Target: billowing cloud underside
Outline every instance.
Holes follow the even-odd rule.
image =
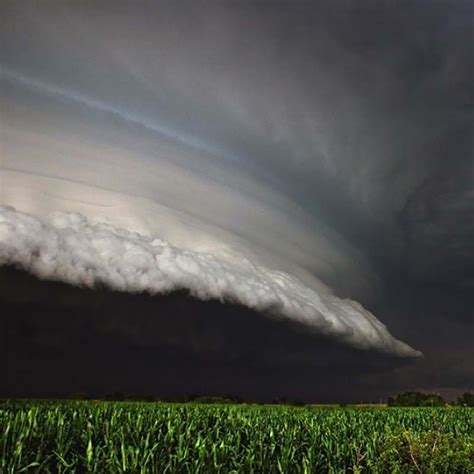
[[[239,262],[218,259],[211,254],[180,249],[163,240],[129,232],[104,223],[92,223],[79,213],[54,213],[47,219],[41,219],[2,205],[0,209],[0,265],[13,265],[24,269],[41,278],[64,281],[76,285],[91,287],[101,284],[118,291],[133,292],[163,293],[186,288],[195,297],[203,300],[214,299],[241,304],[277,317],[287,318],[300,322],[309,328],[357,348],[370,349],[405,357],[414,357],[422,354],[392,336],[384,325],[355,301],[339,298],[323,287],[313,290],[291,275],[257,265],[244,258]]]

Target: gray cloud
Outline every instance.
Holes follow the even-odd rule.
[[[329,289],[312,290],[306,287],[297,279],[287,274],[256,265],[244,259],[238,264],[220,260],[209,254],[180,250],[163,240],[149,238],[104,224],[91,225],[82,215],[58,213],[52,216],[50,221],[44,221],[4,206],[0,213],[0,265],[15,265],[31,272],[41,278],[55,279],[78,285],[93,287],[100,283],[118,291],[134,292],[165,293],[173,290],[188,289],[198,299],[218,299],[243,305],[278,316],[293,319],[318,332],[358,348],[378,350],[400,356],[412,357],[422,355],[390,335],[385,326],[359,304],[353,301],[340,299],[332,294]]]
[[[0,86],[2,141],[0,176],[0,202],[36,216],[55,235],[48,216],[54,211],[82,213],[89,221],[78,220],[76,231],[104,228],[113,233],[118,252],[130,240],[154,260],[150,244],[156,235],[170,244],[174,256],[213,255],[198,266],[206,297],[223,297],[211,261],[246,279],[249,270],[238,265],[243,256],[259,270],[252,277],[266,289],[252,300],[242,279],[239,292],[223,278],[232,292],[223,296],[257,308],[272,308],[299,320],[314,311],[291,306],[309,292],[324,301],[316,327],[356,346],[367,337],[365,313],[354,303],[343,303],[332,294],[358,300],[387,322],[376,300],[386,300],[389,287],[413,286],[419,300],[434,298],[418,289],[417,282],[431,280],[445,293],[451,319],[460,310],[463,321],[471,317],[472,295],[455,304],[457,288],[469,288],[474,278],[472,221],[474,57],[466,46],[473,40],[473,2],[350,2],[120,2],[29,2],[3,2],[0,59],[4,74]],[[389,306],[405,324],[388,323],[394,332],[428,353],[422,343],[433,336],[426,330],[437,307],[430,307],[416,328],[397,294]],[[127,288],[142,288],[138,273],[129,260],[127,278],[111,268],[101,276]],[[156,281],[197,290],[192,275],[173,261],[171,274]],[[264,268],[273,268],[288,276],[284,293],[292,302],[287,309],[279,299],[280,284]],[[119,229],[141,233],[138,241]]]
[[[51,91],[62,91],[63,98],[79,98],[169,135],[215,158],[190,157],[187,150],[181,150],[186,169],[196,169],[199,175],[211,175],[213,166],[229,168],[223,180],[229,186],[234,173],[252,176],[259,185],[270,187],[337,231],[375,260],[382,255],[393,265],[403,254],[404,236],[395,217],[422,182],[445,170],[444,162],[466,153],[457,136],[470,134],[473,60],[465,46],[472,37],[472,2],[460,1],[453,5],[420,1],[412,2],[318,2],[234,3],[206,2],[206,7],[192,2],[127,2],[110,12],[107,1],[98,6],[84,2],[71,3],[43,2],[39,9],[34,2],[6,2],[1,55],[3,66],[30,84],[43,84]],[[136,148],[141,139],[135,131],[127,133]],[[242,190],[244,180],[238,179],[233,184]],[[43,106],[33,101],[36,111]]]
[[[281,191],[255,176],[240,161],[231,163],[202,149],[195,149],[149,128],[137,128],[136,123],[111,110],[30,81],[26,83],[15,76],[4,81],[2,108],[4,112],[3,133],[5,148],[0,175],[3,184],[0,193],[2,202],[35,215],[46,215],[53,210],[78,211],[90,218],[99,218],[129,230],[162,236],[179,247],[218,253],[235,252],[296,275],[310,285],[315,284],[314,275],[336,289],[341,295],[363,300],[373,297],[377,286],[377,278],[364,255],[346,239],[299,203],[288,199]]]

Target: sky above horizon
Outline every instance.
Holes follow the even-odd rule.
[[[474,38],[474,8],[471,2],[426,2],[409,2],[145,2],[2,2],[0,41],[0,245],[2,324],[11,375],[6,390],[17,394],[34,391],[33,385],[16,385],[14,372],[62,371],[64,364],[81,374],[63,390],[108,390],[98,382],[101,371],[87,378],[90,361],[81,364],[81,340],[96,357],[127,358],[126,390],[175,392],[190,389],[219,393],[225,389],[258,397],[292,394],[306,398],[366,399],[405,389],[437,390],[450,395],[474,388],[472,297],[474,281],[473,92],[474,59],[468,47]],[[146,385],[154,369],[167,365],[165,383]],[[24,269],[40,280],[63,282],[83,289],[34,280],[6,267]],[[149,366],[141,378],[132,372],[145,355]],[[114,368],[108,386],[114,391],[121,370]],[[36,390],[61,393],[52,380]],[[179,387],[172,381],[175,371],[188,380]],[[14,346],[28,347],[28,356],[17,357]]]

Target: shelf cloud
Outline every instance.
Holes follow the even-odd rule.
[[[214,299],[243,305],[253,309],[299,322],[307,328],[360,349],[372,349],[404,357],[416,357],[422,354],[390,335],[386,327],[355,301],[339,298],[321,284],[319,291],[305,287],[298,279],[287,274],[256,265],[247,260],[242,260],[239,265],[216,258],[210,254],[181,250],[158,238],[153,239],[103,224],[91,225],[84,216],[76,213],[57,213],[47,222],[7,207],[1,207],[0,212],[0,265],[15,266],[28,271],[42,279],[51,279],[91,288],[102,285],[114,290],[134,293],[141,292],[156,294],[185,289],[198,299]]]
[[[0,264],[24,269],[40,278],[93,288],[103,285],[117,292],[161,294],[183,289],[201,300],[242,305],[274,321],[287,320],[297,323],[309,333],[331,338],[349,347],[417,359],[424,380],[434,380],[437,366],[453,367],[432,328],[436,327],[451,350],[471,354],[460,326],[472,324],[472,287],[474,279],[473,174],[474,57],[465,45],[472,43],[473,2],[460,1],[450,6],[418,0],[411,2],[205,2],[88,2],[26,1],[1,4],[0,57]],[[462,384],[473,373],[465,370]]]

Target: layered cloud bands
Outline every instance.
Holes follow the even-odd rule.
[[[31,272],[41,278],[54,279],[92,288],[98,285],[104,285],[114,290],[132,292],[164,293],[187,288],[193,296],[203,300],[214,299],[241,304],[274,316],[296,320],[311,329],[357,348],[377,350],[399,356],[412,357],[421,355],[406,344],[392,337],[385,326],[355,301],[338,298],[322,285],[318,291],[306,287],[295,277],[254,264],[245,258],[238,262],[225,261],[207,253],[181,250],[160,239],[147,237],[105,224],[92,224],[83,216],[77,213],[54,213],[50,219],[42,220],[9,207],[0,207],[0,265],[14,265]]]
[[[433,235],[433,213],[424,211],[427,205],[445,209],[437,200],[437,178],[431,191],[432,178],[441,175],[451,179],[451,156],[470,156],[472,133],[469,109],[471,57],[463,46],[471,27],[466,11],[434,11],[428,18],[421,2],[401,12],[400,7],[367,5],[362,9],[318,1],[318,6],[277,2],[270,8],[257,2],[210,5],[131,2],[119,9],[105,1],[99,7],[89,2],[35,4],[27,1],[2,4],[4,24],[0,32],[0,116],[1,120],[0,199],[1,211],[0,264],[20,266],[38,276],[86,286],[105,285],[118,291],[160,293],[186,288],[198,298],[235,302],[272,315],[298,321],[310,329],[357,348],[369,348],[401,356],[415,356],[419,353],[392,337],[384,325],[352,299],[372,308],[383,298],[384,279],[402,267],[421,268],[421,277],[430,272],[431,250],[420,260],[420,249],[451,234],[451,217],[435,221],[439,232]],[[471,231],[463,226],[461,252],[456,238],[452,247],[460,259],[443,258],[458,275],[464,268]],[[462,197],[454,192],[448,215],[452,216],[460,198],[470,197],[468,184]],[[409,27],[421,34],[400,36]]]

